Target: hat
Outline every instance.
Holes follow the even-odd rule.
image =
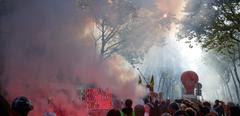
[[[45,112],[43,116],[55,116],[57,115],[53,112],[46,112],[46,114]]]
[[[33,106],[31,101],[26,97],[22,96],[15,98],[12,104],[12,109],[19,112],[28,112],[32,110],[33,110]]]

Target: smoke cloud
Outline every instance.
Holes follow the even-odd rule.
[[[90,2],[91,11],[86,12],[73,0],[8,0],[13,11],[3,17],[1,24],[5,33],[1,36],[6,39],[4,54],[5,61],[4,68],[4,72],[0,79],[3,83],[2,88],[4,88],[10,101],[19,96],[27,96],[33,101],[34,107],[34,111],[29,115],[36,116],[41,116],[44,112],[57,110],[64,111],[66,116],[86,116],[87,110],[83,104],[76,89],[85,84],[92,84],[103,89],[111,89],[113,94],[123,99],[130,98],[135,100],[145,94],[146,90],[137,85],[137,76],[123,57],[119,54],[115,54],[110,59],[103,61],[99,56],[94,46],[94,42],[91,38],[89,32],[93,23],[91,17],[100,14],[110,14],[113,19],[112,24],[123,24],[121,16],[126,16],[129,12],[125,11],[124,7],[120,7],[113,10],[112,7],[104,7],[115,1],[107,0],[98,0]],[[126,50],[142,50],[146,53],[151,46],[162,42],[162,36],[169,37],[168,32],[171,31],[175,34],[175,26],[169,27],[172,23],[172,16],[182,17],[181,10],[184,4],[183,0],[150,0],[146,1],[142,0],[132,0],[139,8],[136,12],[137,16],[130,26],[130,32],[126,36],[127,41],[125,46],[133,46]],[[156,68],[156,73],[160,74],[159,69],[167,69],[176,68],[175,65],[165,68],[169,63],[173,62],[178,63],[178,58],[171,60],[164,60],[172,56],[167,56],[155,64]],[[155,58],[162,57],[158,54],[168,54],[168,52],[160,50],[160,47],[154,47],[159,50]],[[174,73],[175,78],[182,68],[180,64],[177,64],[177,68]],[[177,49],[171,46],[163,47],[163,50],[167,50],[173,48],[172,52]],[[151,62],[145,61],[152,68]],[[177,56],[177,52],[170,55]],[[159,68],[156,66],[162,64]],[[156,83],[155,88],[158,88]],[[164,61],[168,62],[163,64]]]
[[[19,96],[27,96],[33,101],[34,109],[30,115],[35,116],[40,116],[47,111],[55,111],[57,106],[59,111],[63,111],[66,116],[86,116],[87,109],[85,109],[79,96],[76,90],[83,83],[95,84],[95,86],[104,89],[111,89],[114,95],[124,99],[131,98],[135,99],[144,94],[144,90],[137,85],[136,74],[129,69],[124,59],[120,56],[116,55],[107,61],[102,62],[102,60],[97,54],[95,49],[92,45],[91,39],[85,34],[89,23],[89,16],[81,11],[76,5],[74,1],[60,0],[28,0],[24,1],[12,1],[15,10],[8,15],[3,17],[3,27],[6,32],[3,36],[6,40],[4,72],[0,80],[4,82],[3,86],[10,101]]]

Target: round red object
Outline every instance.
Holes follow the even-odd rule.
[[[187,94],[192,94],[193,96],[194,92],[194,89],[196,85],[198,82],[198,77],[197,73],[196,73],[193,71],[186,71],[182,73],[181,78],[182,84],[183,84],[186,91],[184,92]]]

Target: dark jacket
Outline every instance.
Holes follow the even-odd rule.
[[[133,109],[134,108],[123,108],[122,111],[125,115],[130,116],[132,115]]]

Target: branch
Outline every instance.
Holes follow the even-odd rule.
[[[95,41],[99,41],[100,40],[102,36],[98,36],[96,40],[95,36],[94,39]]]
[[[235,38],[230,38],[232,39],[240,43],[240,40]]]
[[[102,31],[101,27],[99,26],[102,24],[97,24],[96,22],[96,26],[98,30]]]
[[[237,22],[231,17],[235,15],[234,11],[232,10],[231,5],[230,7],[227,3],[226,6],[230,9],[231,13],[228,13],[223,3],[222,5],[221,5],[224,12],[223,13],[224,17],[229,20],[231,21],[236,25],[238,25],[238,22]],[[239,30],[238,27],[237,29]]]
[[[105,60],[110,57],[113,53],[118,51],[120,49],[115,49],[109,52],[104,54],[105,55],[104,60]]]
[[[111,45],[106,48],[105,52],[117,45],[119,45],[115,48],[119,47],[120,43],[124,42],[122,41],[124,40],[117,42]]]
[[[107,43],[112,37],[113,39],[113,37],[118,31],[118,29],[114,28],[108,35],[105,40]]]
[[[119,47],[121,42],[123,42],[121,41],[121,42],[118,42],[110,46],[105,50],[104,55],[105,56],[104,59],[110,58],[109,57],[111,56],[111,54],[113,54],[114,52],[116,52],[121,49],[121,47]],[[113,49],[112,50],[109,50],[111,47],[116,46],[116,47]],[[116,45],[117,45],[117,46]]]
[[[230,59],[230,61],[231,59],[233,63],[234,62],[236,61],[236,55],[235,57],[236,52],[235,48],[234,50],[233,48],[231,52],[229,48],[228,50],[227,48],[228,56]]]

